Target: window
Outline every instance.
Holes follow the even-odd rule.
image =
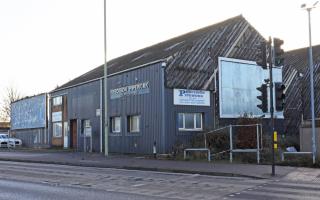
[[[57,96],[59,97],[54,97],[53,100],[53,106],[57,106],[62,105],[62,96]]]
[[[127,131],[132,132],[140,132],[140,115],[131,115],[133,116],[129,116],[128,119],[128,126],[129,130]]]
[[[62,122],[57,122],[53,123],[53,137],[61,137],[62,135]]]
[[[178,126],[179,130],[193,130],[197,131],[202,130],[202,113],[179,113],[178,116]]]
[[[81,135],[83,135],[85,131],[86,128],[90,128],[90,120],[86,119],[82,119],[84,120],[81,120]]]
[[[113,133],[117,133],[121,132],[121,117],[111,117],[111,132]]]

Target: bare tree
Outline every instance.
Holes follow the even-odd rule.
[[[22,98],[22,96],[18,91],[17,89],[11,86],[6,88],[6,91],[3,97],[3,102],[0,108],[0,120],[3,121],[10,121],[11,111],[11,103],[18,100]]]

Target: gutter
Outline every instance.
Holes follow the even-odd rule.
[[[161,62],[166,62],[166,59],[158,59],[160,60],[151,61],[151,62],[136,66],[137,67],[134,67],[117,72],[107,75],[107,78],[110,77],[123,73],[135,70],[140,68],[147,67],[147,66]],[[71,88],[86,84],[92,82],[99,80],[104,79],[104,77],[99,77],[101,78],[98,78],[90,80],[84,82],[69,86],[57,89],[50,92],[49,93],[49,94],[60,91]]]

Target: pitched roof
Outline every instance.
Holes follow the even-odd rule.
[[[171,39],[142,49],[114,59],[107,63],[108,69],[108,74],[112,74],[118,72],[158,60],[167,59],[166,75],[166,81],[167,87],[181,87],[199,89],[199,88],[208,87],[208,83],[212,80],[212,74],[217,65],[217,61],[219,56],[247,59],[254,59],[255,55],[254,45],[256,45],[258,41],[263,40],[262,36],[255,31],[251,25],[244,19],[242,14],[224,21]],[[103,77],[103,65],[98,67],[78,77],[55,89],[56,90],[76,85],[88,81]]]
[[[285,61],[283,71],[283,79],[286,86],[286,91],[285,118],[288,119],[286,123],[287,129],[289,133],[294,133],[299,131],[299,126],[301,122],[301,116],[303,113],[304,119],[311,119],[310,110],[310,73],[308,59],[308,48],[299,48],[301,49],[292,50],[285,53]],[[320,54],[320,45],[313,46],[314,77],[315,105],[315,113],[316,119],[320,117]]]

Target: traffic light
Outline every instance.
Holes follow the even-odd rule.
[[[285,103],[285,96],[284,92],[285,88],[286,88],[284,84],[280,82],[276,82],[275,85],[275,93],[276,109],[278,111],[283,111]]]
[[[280,47],[283,45],[284,41],[278,38],[273,38],[274,50],[274,65],[277,66],[283,66],[284,62],[284,50]]]
[[[263,69],[267,69],[267,45],[265,41],[263,41],[259,43],[258,48],[256,54],[256,59],[257,59],[256,61],[257,65],[261,66]]]
[[[268,111],[268,100],[267,87],[268,89],[267,84],[262,84],[261,86],[256,89],[261,93],[258,97],[257,95],[257,97],[261,102],[262,103],[256,106],[261,109],[263,113],[269,112]]]

